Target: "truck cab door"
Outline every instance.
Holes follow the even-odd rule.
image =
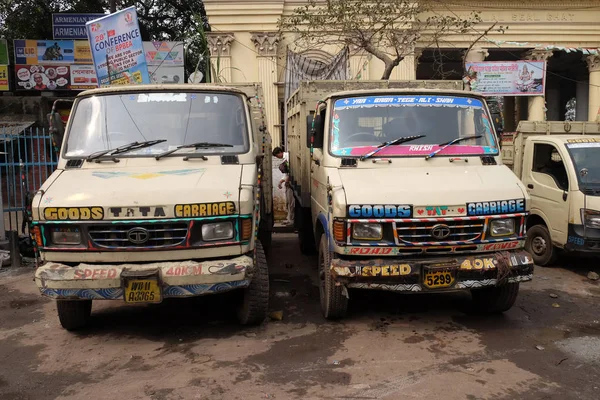
[[[320,119],[318,121],[319,125],[318,129],[321,139],[317,141],[319,146],[313,149],[313,154],[311,158],[310,170],[311,198],[311,207],[315,215],[313,215],[313,220],[319,212],[327,213],[327,206],[326,202],[327,192],[327,186],[326,171],[324,167],[324,157],[327,145],[325,132],[326,120],[326,107],[319,108]]]
[[[538,210],[540,214],[545,216],[553,242],[561,247],[566,243],[568,230],[569,204],[569,182],[568,173],[563,160],[569,160],[568,156],[553,144],[533,140],[529,140],[525,148],[525,158],[523,167],[524,175],[523,181],[531,198],[531,211]]]

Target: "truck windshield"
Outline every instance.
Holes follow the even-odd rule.
[[[130,143],[166,139],[166,141],[150,146],[123,153],[117,157],[153,156],[183,145],[200,142],[221,143],[231,146],[221,147],[190,148],[189,152],[196,152],[204,154],[227,153],[242,153],[248,151],[249,143],[244,103],[241,96],[215,92],[153,92],[140,93],[123,93],[92,96],[79,99],[74,108],[70,123],[64,157],[86,157],[91,154],[119,147]],[[178,151],[169,156],[184,157],[187,151]]]
[[[566,146],[571,157],[578,177],[580,188],[591,187],[596,189],[600,187],[600,158],[598,154],[600,150],[600,142],[595,141],[599,139],[590,138],[592,139],[581,138],[583,139],[570,139],[571,143],[567,142]],[[585,177],[581,177],[580,172],[583,168],[587,169],[587,173]]]
[[[331,121],[330,152],[336,156],[362,156],[383,143],[401,137],[424,135],[424,137],[399,145],[386,147],[379,152],[377,156],[422,156],[427,155],[440,148],[440,145],[461,137],[482,136],[478,138],[461,141],[441,151],[437,156],[460,155],[498,154],[497,144],[491,121],[483,103],[477,98],[453,96],[417,95],[387,95],[362,97],[342,98],[335,100]]]

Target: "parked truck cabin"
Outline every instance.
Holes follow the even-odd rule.
[[[252,106],[250,99],[260,99],[260,85],[240,85],[236,88],[201,85],[141,85],[130,87],[112,87],[83,92],[77,97],[67,126],[57,169],[43,185],[34,198],[32,230],[43,264],[36,272],[36,282],[42,294],[57,300],[59,319],[65,329],[78,329],[90,319],[92,300],[123,300],[128,303],[157,303],[168,297],[186,297],[242,290],[238,314],[241,324],[255,324],[264,321],[268,305],[268,271],[261,241],[269,246],[272,223],[272,187],[261,182],[260,175],[270,177],[270,141],[267,130],[258,130],[263,117],[261,108]]]
[[[310,174],[309,187],[295,183],[298,200],[302,205],[299,235],[304,249],[309,250],[308,242],[318,249],[322,311],[327,318],[340,318],[346,314],[351,289],[372,289],[411,293],[442,291],[471,291],[476,305],[487,312],[502,312],[512,308],[521,284],[533,278],[533,260],[524,249],[526,220],[530,205],[526,189],[516,176],[502,164],[497,137],[485,99],[479,95],[463,91],[424,89],[364,89],[332,93],[317,103],[315,116],[308,116],[306,138],[303,162],[292,164],[292,179]],[[332,86],[331,82],[312,82],[307,99],[319,93],[320,86]],[[290,135],[292,149],[303,134]],[[293,170],[294,165],[305,167],[304,171]],[[293,104],[302,104],[304,99],[293,99]],[[298,118],[290,113],[291,124]]]
[[[537,265],[548,265],[556,262],[558,252],[600,254],[600,174],[600,122],[562,122],[558,121],[536,122],[524,122],[520,123],[516,134],[506,137],[502,151],[504,160],[526,186],[531,199],[531,214],[528,220],[527,241],[526,245]]]

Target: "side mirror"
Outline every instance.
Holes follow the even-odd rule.
[[[324,134],[323,129],[323,122],[320,115],[313,116],[309,115],[307,118],[307,140],[306,144],[307,148],[311,148],[311,142],[313,148],[323,148],[323,138]],[[314,121],[314,128],[313,125],[313,119]]]

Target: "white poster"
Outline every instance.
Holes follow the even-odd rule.
[[[184,66],[159,66],[159,67],[150,65],[148,67],[151,79],[151,83],[164,84],[171,84],[184,83]]]

